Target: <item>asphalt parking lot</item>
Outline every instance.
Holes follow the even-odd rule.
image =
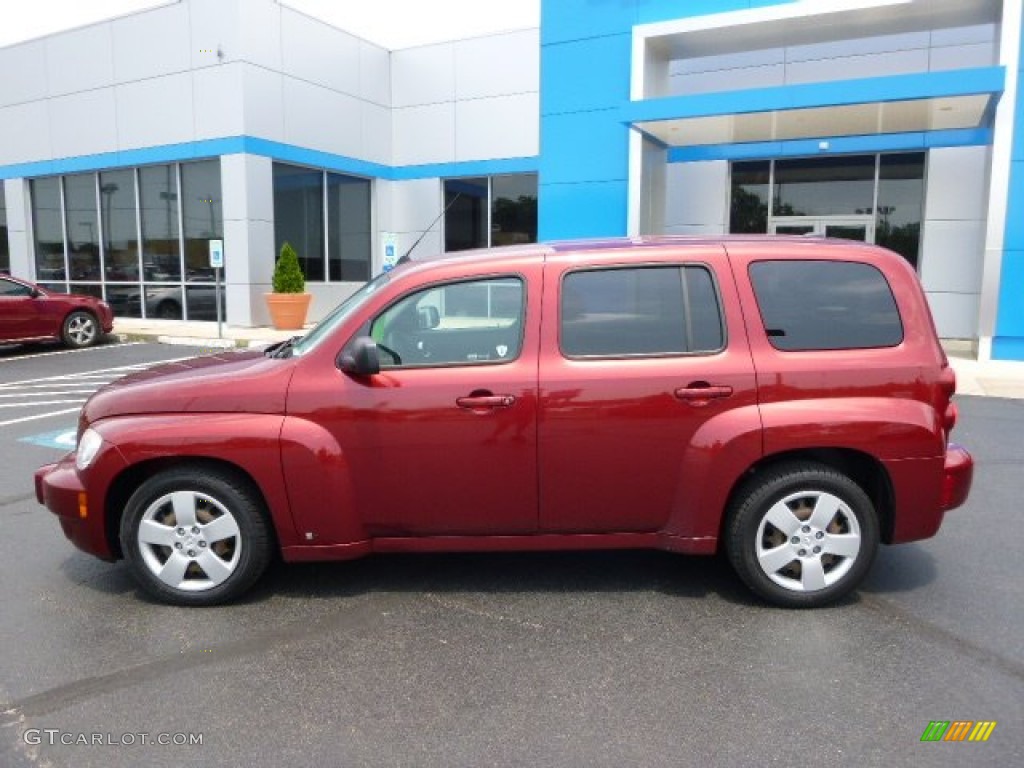
[[[767,608],[749,596],[722,560],[643,552],[379,557],[347,563],[275,567],[243,602],[213,609],[180,609],[152,603],[137,592],[123,564],[108,565],[78,552],[63,538],[55,519],[34,501],[32,472],[64,451],[82,400],[101,383],[129,370],[204,350],[138,343],[77,352],[0,349],[0,584],[3,591],[0,653],[0,766],[400,766],[522,766],[837,765],[1003,766],[1024,763],[1024,578],[1015,566],[1024,545],[1019,501],[1024,497],[1024,401],[962,397],[956,438],[972,450],[978,465],[969,504],[950,514],[936,539],[882,550],[864,590],[840,605],[806,613]],[[997,721],[986,743],[921,742],[927,724],[934,721]]]

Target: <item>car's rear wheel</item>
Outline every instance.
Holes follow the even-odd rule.
[[[866,575],[877,551],[879,535],[877,514],[869,497],[859,485],[848,477],[826,466],[814,464],[790,464],[770,470],[757,477],[741,490],[730,510],[725,543],[731,563],[742,580],[757,594],[777,605],[798,608],[816,607],[833,602],[856,588]]]
[[[262,501],[249,484],[227,472],[189,467],[183,467],[160,473],[143,483],[130,498],[120,525],[120,541],[125,557],[140,585],[147,593],[164,602],[181,605],[211,605],[231,600],[246,591],[266,569],[271,556],[271,540]]]
[[[65,318],[62,328],[62,339],[65,345],[74,348],[80,348],[87,347],[97,342],[100,335],[99,323],[94,315],[84,310],[77,310],[72,312]]]

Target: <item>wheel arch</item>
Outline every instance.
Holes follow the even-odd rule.
[[[725,508],[721,517],[718,541],[723,541],[731,510],[735,508],[736,502],[759,476],[783,464],[817,464],[827,467],[847,476],[863,489],[870,499],[878,517],[879,532],[882,543],[891,543],[895,519],[895,497],[892,480],[885,466],[875,457],[860,450],[838,447],[818,447],[785,451],[763,457],[748,468],[735,482],[729,494]]]
[[[268,532],[272,540],[271,551],[280,553],[280,547],[275,522],[264,493],[253,477],[241,466],[220,458],[196,456],[154,458],[130,465],[117,475],[110,485],[104,500],[104,514],[105,536],[112,553],[120,560],[124,557],[120,542],[119,531],[126,506],[133,493],[148,479],[164,471],[185,467],[194,468],[205,473],[215,472],[229,476],[235,481],[246,486],[260,503],[262,513],[266,520]]]

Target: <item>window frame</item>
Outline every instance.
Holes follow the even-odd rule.
[[[728,331],[721,288],[715,269],[711,264],[705,261],[688,261],[686,262],[647,262],[638,264],[586,265],[571,268],[563,272],[559,280],[558,291],[558,322],[557,335],[559,352],[564,359],[576,361],[596,361],[708,357],[723,353],[729,346]],[[604,272],[616,270],[636,270],[657,268],[683,270],[689,267],[703,269],[709,276],[716,301],[721,340],[720,346],[714,349],[677,352],[602,354],[587,354],[579,355],[566,353],[563,335],[564,283],[567,278],[575,274],[591,272]],[[684,299],[684,317],[686,312]],[[681,289],[680,296],[684,295]]]

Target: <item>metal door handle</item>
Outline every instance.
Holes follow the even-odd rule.
[[[463,408],[476,410],[481,409],[504,408],[512,406],[515,402],[516,398],[511,395],[471,395],[457,398],[456,403],[459,407]]]
[[[693,405],[705,405],[709,400],[725,398],[731,396],[733,392],[733,387],[722,385],[712,385],[705,382],[695,382],[688,386],[674,390],[674,394],[676,398]]]

